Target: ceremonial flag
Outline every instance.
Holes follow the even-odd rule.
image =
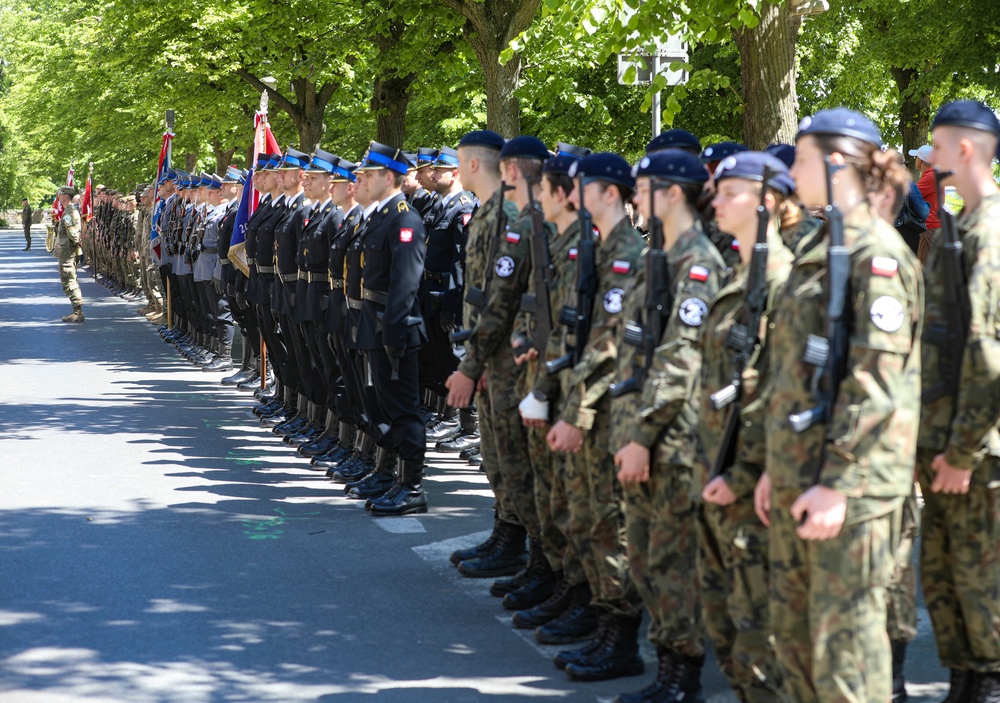
[[[58,194],[52,207],[53,221],[55,224],[62,216],[64,211],[62,205],[58,202]],[[71,164],[68,172],[66,185],[70,187],[74,186],[74,167],[72,159]]]
[[[81,214],[85,221],[89,221],[93,216],[92,176],[93,164],[91,163],[86,183],[85,190],[82,200],[81,207]]]
[[[159,185],[164,172],[171,167],[172,140],[174,136],[172,130],[168,129],[164,134],[160,152],[156,179],[153,185],[155,194],[153,219],[151,227],[150,238],[151,245],[158,262],[161,256],[161,248],[159,240],[159,221],[162,210],[162,199],[159,195]]]
[[[257,111],[255,118],[255,134],[252,153],[251,165],[236,214],[228,257],[246,276],[250,274],[245,252],[245,233],[247,222],[253,214],[259,202],[260,195],[253,185],[253,175],[258,156],[262,153],[268,154],[281,152],[280,148],[268,124],[266,111]]]

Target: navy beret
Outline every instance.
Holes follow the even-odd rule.
[[[713,162],[720,161],[727,157],[740,152],[750,150],[747,146],[736,142],[728,141],[724,141],[706,147],[701,153],[701,161],[706,164]]]
[[[686,130],[678,128],[672,128],[661,133],[652,139],[647,145],[645,150],[647,154],[657,151],[673,148],[689,149],[700,152],[702,148],[700,141],[697,136]]]
[[[506,140],[502,136],[495,132],[490,130],[475,130],[467,133],[463,136],[458,145],[459,147],[468,146],[478,146],[493,149],[498,151],[503,149]]]
[[[582,159],[571,167],[568,176],[581,178],[586,183],[597,180],[627,187],[631,189],[635,187],[635,178],[632,174],[632,168],[623,157],[617,154],[609,152],[597,152]]]
[[[545,161],[549,156],[549,151],[543,142],[536,137],[530,136],[519,136],[507,141],[501,150],[500,159],[520,157],[523,158],[533,158]]]
[[[590,155],[592,152],[591,148],[581,147],[563,142],[557,142],[556,155],[571,155],[579,158],[583,158]]]
[[[648,154],[639,161],[632,172],[634,177],[648,176],[680,183],[703,184],[709,180],[709,175],[705,167],[697,156],[685,150],[673,148],[661,150]]]
[[[543,173],[552,173],[568,175],[571,165],[581,160],[581,157],[570,153],[557,153],[557,155],[548,159],[545,163],[542,169]]]
[[[805,117],[800,124],[796,140],[806,135],[824,135],[852,137],[872,144],[881,148],[882,142],[879,130],[869,118],[859,112],[841,107],[822,110],[810,117]]]
[[[795,157],[795,147],[790,145],[782,144],[772,144],[765,148],[764,152],[770,154],[781,160],[789,169],[793,165]]]
[[[1000,121],[992,110],[981,102],[969,100],[948,102],[940,108],[932,123],[932,129],[941,126],[956,126],[970,128],[990,132],[996,135],[1000,135]]]
[[[755,181],[762,182],[764,168],[767,167],[777,175],[785,175],[785,180],[774,177],[768,182],[769,186],[787,196],[792,192],[789,188],[788,169],[782,161],[773,155],[762,152],[747,151],[738,153],[722,160],[717,168],[714,177],[717,182],[731,178],[738,178]]]

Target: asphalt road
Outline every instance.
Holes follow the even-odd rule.
[[[135,310],[140,304],[115,298],[81,270],[86,322],[75,326],[58,321],[71,309],[61,290],[55,258],[44,251],[44,231],[35,231],[35,249],[25,254],[19,230],[0,230],[0,703],[172,703],[340,701],[602,701],[646,685],[656,667],[652,650],[646,645],[647,675],[597,684],[570,683],[549,661],[557,649],[537,646],[528,634],[511,629],[509,615],[488,592],[488,582],[464,579],[447,563],[450,550],[482,540],[491,526],[491,495],[483,474],[463,463],[433,455],[426,482],[432,509],[425,516],[376,520],[252,419],[248,395],[218,385],[218,378],[186,363]],[[928,703],[943,696],[947,674],[938,664],[925,612],[921,614],[920,638],[910,646],[910,700]],[[709,663],[704,678],[711,703],[734,700],[721,674]]]

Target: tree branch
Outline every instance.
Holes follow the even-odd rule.
[[[274,102],[280,108],[290,115],[294,121],[298,112],[298,106],[289,100],[279,92],[271,88],[264,83],[256,76],[241,68],[236,68],[236,74],[242,78],[260,93],[267,92],[269,101]]]

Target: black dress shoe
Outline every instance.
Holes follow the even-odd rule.
[[[385,495],[393,486],[397,485],[396,477],[391,473],[373,471],[361,481],[349,484],[345,487],[345,491],[350,498],[361,499],[374,499]]]
[[[337,444],[330,450],[320,455],[314,456],[311,460],[311,465],[317,469],[324,469],[335,468],[354,454],[354,449],[345,445]]]
[[[320,435],[310,442],[300,445],[297,451],[299,455],[307,457],[319,456],[325,454],[337,446],[339,441],[339,437],[328,435]]]
[[[480,445],[477,443],[476,445],[464,450],[460,451],[459,457],[464,460],[469,460],[473,457],[479,455],[481,451]]]
[[[457,420],[451,421],[443,421],[439,423],[432,429],[427,431],[426,436],[427,442],[434,442],[434,443],[446,441],[453,439],[461,433],[461,427]]]
[[[333,470],[331,475],[332,481],[346,483],[360,479],[375,468],[375,460],[372,454],[356,455]]]
[[[449,453],[463,452],[474,447],[478,449],[480,442],[480,438],[478,434],[472,433],[465,434],[463,433],[451,440],[438,442],[435,447],[439,451]]]
[[[481,467],[483,463],[483,459],[481,454],[475,454],[468,459],[468,463],[473,466]]]
[[[426,495],[420,485],[412,485],[396,484],[398,485],[380,498],[370,501],[370,505],[366,505],[373,516],[400,516],[426,513],[428,509]]]
[[[237,389],[249,391],[258,389],[260,386],[260,377],[258,373],[254,372],[247,378],[236,385]]]

